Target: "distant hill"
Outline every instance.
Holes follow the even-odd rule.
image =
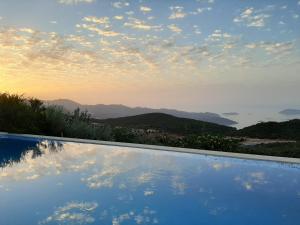
[[[113,119],[99,120],[97,121],[99,122],[113,126],[117,126],[130,128],[143,129],[155,129],[157,130],[175,134],[186,135],[193,134],[198,135],[205,134],[224,135],[228,135],[235,131],[235,128],[225,126],[212,123],[195,120],[194,119],[180,118],[170,115],[162,113],[148,113],[150,114],[145,114],[127,117],[117,118]]]
[[[254,138],[259,138],[280,139],[300,140],[300,119],[295,119],[290,121],[282,122],[265,122],[259,123],[255,125],[250,126],[237,131],[238,136],[242,136]]]
[[[138,107],[129,107],[122,105],[106,105],[102,104],[92,105],[83,105],[73,101],[66,99],[58,99],[60,100],[45,101],[46,104],[51,105],[56,105],[63,106],[66,110],[72,111],[78,107],[83,110],[87,110],[91,114],[93,118],[100,119],[115,118],[132,116],[150,113],[163,113],[183,118],[187,118],[197,120],[214,123],[221,125],[231,126],[238,123],[234,121],[223,117],[217,114],[207,112],[203,113],[189,112],[181,111],[170,109],[157,109]]]
[[[237,116],[240,114],[236,112],[226,112],[228,113],[223,113],[224,116]]]
[[[300,115],[300,110],[296,109],[288,109],[281,111],[278,113],[289,116]]]

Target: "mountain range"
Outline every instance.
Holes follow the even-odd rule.
[[[58,100],[45,101],[45,105],[54,105],[63,106],[66,110],[70,111],[74,111],[76,108],[80,108],[82,110],[86,110],[90,113],[92,118],[99,119],[104,119],[124,117],[133,116],[150,113],[162,113],[167,114],[178,117],[197,120],[207,122],[213,123],[221,125],[230,126],[237,124],[237,122],[220,116],[219,114],[207,112],[189,112],[172,109],[167,109],[163,108],[157,109],[142,107],[130,107],[123,105],[114,104],[110,105],[101,104],[91,105],[87,105],[81,104],[71,100],[65,99],[56,99]]]

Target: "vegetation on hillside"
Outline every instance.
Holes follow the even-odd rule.
[[[290,121],[282,122],[265,122],[259,123],[255,125],[244,128],[236,132],[238,136],[248,137],[255,138],[259,138],[278,139],[299,140],[300,142],[300,119],[295,119]]]
[[[234,150],[234,152],[241,153],[251,154],[262,155],[276,156],[283,157],[300,158],[300,143],[298,140],[297,142],[291,143],[278,143],[262,144],[251,146],[240,146]]]
[[[180,135],[201,135],[205,134],[222,135],[229,135],[236,130],[235,128],[197,120],[177,117],[170,115],[162,113],[149,113],[145,114],[133,116],[110,119],[102,120],[97,121],[109,125],[116,127],[116,126],[123,127],[138,129],[155,129],[164,132],[172,133]]]
[[[99,121],[94,119],[86,112],[81,112],[79,108],[71,112],[65,111],[62,107],[56,106],[46,106],[39,99],[28,98],[18,95],[5,94],[0,94],[0,131],[15,133],[21,133],[80,138],[133,143],[171,146],[178,147],[202,149],[257,154],[292,157],[300,157],[300,143],[269,144],[247,147],[240,145],[242,138],[236,137],[230,137],[232,133],[240,135],[251,136],[256,130],[252,128],[237,131],[233,128],[215,124],[188,119],[179,118],[165,114],[157,113],[153,113],[144,115]],[[269,128],[263,129],[259,124],[260,132],[254,137],[277,137],[282,138],[293,137],[298,137],[299,132],[296,128],[299,124],[299,120],[294,120],[281,127],[277,132],[283,135],[274,135],[278,126],[273,126],[272,134],[265,134],[270,132]],[[284,133],[284,129],[288,129],[288,133]],[[289,127],[292,123],[295,127]]]

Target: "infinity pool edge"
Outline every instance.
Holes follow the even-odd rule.
[[[95,140],[87,139],[69,138],[65,137],[45,136],[41,135],[21,134],[10,133],[4,132],[0,132],[0,136],[5,137],[11,138],[13,137],[41,139],[53,140],[58,141],[80,143],[91,144],[112,146],[125,147],[145,149],[162,151],[177,152],[195,154],[207,155],[212,156],[223,157],[236,158],[248,160],[273,161],[274,162],[300,164],[300,159],[298,158],[281,157],[273,156],[260,155],[239,153],[226,152],[218,151],[197,149],[185,148],[174,147],[153,145],[138,144],[132,143],[115,142]]]

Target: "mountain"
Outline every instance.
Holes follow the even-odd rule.
[[[134,107],[134,108],[122,105],[106,105],[102,104],[92,105],[83,105],[73,101],[66,99],[59,99],[57,100],[49,101],[45,101],[46,104],[51,105],[56,105],[63,106],[66,110],[73,111],[77,108],[79,108],[82,110],[86,110],[90,113],[93,118],[99,119],[103,119],[125,117],[132,116],[150,113],[163,113],[171,115],[178,117],[192,119],[197,120],[214,123],[221,125],[231,126],[238,123],[234,121],[223,117],[217,114],[206,112],[204,113],[188,112],[170,109],[156,109],[140,107]]]
[[[279,139],[300,140],[300,119],[293,119],[295,120],[291,120],[283,122],[265,122],[259,123],[255,125],[247,127],[237,131],[238,136],[242,136],[254,138],[258,138]]]
[[[191,134],[198,135],[204,134],[223,135],[229,135],[237,129],[230,127],[216,124],[212,123],[195,120],[193,119],[181,118],[166,114],[162,113],[149,113],[145,114],[133,116],[102,120],[97,120],[97,122],[108,124],[112,126],[117,126],[129,128],[142,129],[153,129],[170,133],[182,135],[187,135]]]
[[[226,112],[228,113],[223,113],[224,116],[237,116],[240,114],[236,112]]]
[[[286,109],[281,111],[278,113],[289,116],[300,115],[300,110],[296,109]]]

